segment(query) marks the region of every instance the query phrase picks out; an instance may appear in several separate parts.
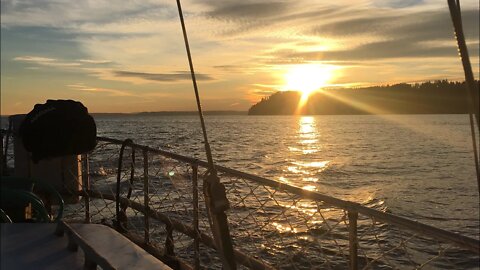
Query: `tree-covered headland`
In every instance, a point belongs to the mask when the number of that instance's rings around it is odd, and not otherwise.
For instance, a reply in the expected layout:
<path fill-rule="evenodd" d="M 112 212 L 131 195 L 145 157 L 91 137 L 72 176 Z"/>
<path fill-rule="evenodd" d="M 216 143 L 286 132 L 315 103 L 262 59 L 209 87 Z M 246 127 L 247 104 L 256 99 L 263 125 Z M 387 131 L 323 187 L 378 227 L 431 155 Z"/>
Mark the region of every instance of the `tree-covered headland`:
<path fill-rule="evenodd" d="M 311 94 L 303 107 L 298 106 L 302 94 L 294 91 L 281 91 L 264 98 L 250 108 L 248 114 L 253 115 L 289 115 L 293 114 L 312 115 L 320 115 L 337 114 L 341 115 L 356 114 L 461 114 L 468 113 L 468 101 L 469 95 L 464 82 L 456 82 L 445 80 L 411 84 L 404 83 L 391 85 L 356 88 L 325 89 Z M 479 99 L 478 86 L 474 100 L 478 105 Z"/>

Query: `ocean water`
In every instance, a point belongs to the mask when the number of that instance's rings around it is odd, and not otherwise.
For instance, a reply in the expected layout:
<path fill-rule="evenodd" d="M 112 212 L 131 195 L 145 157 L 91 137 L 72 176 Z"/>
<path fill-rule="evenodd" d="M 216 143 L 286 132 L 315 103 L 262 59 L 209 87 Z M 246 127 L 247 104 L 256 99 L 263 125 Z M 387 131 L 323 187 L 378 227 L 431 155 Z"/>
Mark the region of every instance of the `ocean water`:
<path fill-rule="evenodd" d="M 207 129 L 215 163 L 222 165 L 362 204 L 444 229 L 477 238 L 479 234 L 479 202 L 468 116 L 464 115 L 377 115 L 343 116 L 236 116 L 206 116 Z M 132 138 L 134 142 L 201 159 L 206 159 L 198 116 L 165 116 L 126 115 L 120 116 L 97 116 L 98 135 L 121 139 Z"/>
<path fill-rule="evenodd" d="M 474 164 L 469 122 L 467 115 L 376 115 L 342 116 L 261 116 L 233 115 L 209 116 L 205 117 L 214 160 L 218 164 L 354 202 L 373 208 L 478 239 L 479 235 L 479 199 Z M 205 152 L 198 116 L 112 115 L 95 116 L 99 136 L 121 139 L 130 138 L 137 143 L 205 160 Z M 258 256 L 267 262 L 280 268 L 294 269 L 308 269 L 322 261 L 315 238 L 322 237 L 322 226 L 312 226 L 308 231 L 289 234 L 276 218 L 272 224 L 262 229 L 262 236 L 277 236 L 266 241 L 268 248 L 261 250 Z M 405 236 L 393 227 L 378 226 L 375 237 L 367 233 L 372 223 L 369 219 L 359 219 L 358 230 L 363 237 L 361 247 L 374 257 L 378 255 L 378 243 L 393 247 Z M 453 267 L 465 269 L 479 269 L 478 258 L 457 250 L 446 252 L 446 260 L 431 264 L 428 269 L 449 269 Z M 258 223 L 229 218 L 231 229 L 236 232 L 234 240 L 247 252 L 256 255 L 259 251 L 246 228 L 258 229 Z M 410 242 L 409 253 L 423 263 L 429 258 L 438 254 L 438 247 L 434 243 L 415 238 Z M 347 268 L 346 261 L 337 254 L 338 245 L 323 241 L 321 249 L 322 254 L 335 254 L 329 258 L 334 270 Z M 414 267 L 400 249 L 389 253 L 389 262 L 400 269 Z M 110 175 L 100 175 L 97 183 L 100 188 L 109 187 L 110 180 L 115 180 L 115 168 L 106 168 Z M 279 207 L 265 205 L 263 215 L 255 217 L 262 222 L 278 215 Z M 278 264 L 279 257 L 297 252 L 299 248 L 304 252 L 292 259 L 294 266 Z M 348 245 L 346 227 L 336 228 L 337 239 L 341 245 Z M 342 215 L 341 211 L 330 211 L 326 205 L 322 212 L 330 214 L 327 220 L 335 223 Z M 230 217 L 248 215 L 249 207 L 231 209 Z M 191 250 L 187 246 L 177 254 L 190 258 Z M 112 158 L 99 149 L 99 160 Z M 301 204 L 306 210 L 317 205 Z M 374 269 L 390 269 L 379 264 Z M 2 117 L 2 128 L 8 122 Z M 161 187 L 175 189 L 175 185 Z M 220 264 L 214 264 L 217 269 L 221 269 Z M 291 203 L 287 197 L 285 206 Z M 277 198 L 281 205 L 282 197 Z M 206 265 L 213 266 L 207 260 Z M 203 255 L 202 260 L 209 259 Z"/>

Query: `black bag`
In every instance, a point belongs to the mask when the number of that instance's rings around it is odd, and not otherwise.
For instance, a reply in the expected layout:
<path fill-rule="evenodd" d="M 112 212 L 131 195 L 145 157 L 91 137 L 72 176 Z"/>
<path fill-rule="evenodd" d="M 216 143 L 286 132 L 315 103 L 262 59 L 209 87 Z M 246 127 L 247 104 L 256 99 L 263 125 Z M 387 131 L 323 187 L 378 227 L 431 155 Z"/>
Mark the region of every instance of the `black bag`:
<path fill-rule="evenodd" d="M 96 145 L 96 126 L 93 118 L 88 114 L 88 110 L 82 103 L 71 100 L 47 100 L 46 104 L 36 104 L 33 109 L 22 122 L 19 130 L 19 134 L 26 150 L 32 153 L 32 159 L 35 164 L 42 159 L 70 155 L 75 155 L 85 153 L 94 149 Z"/>

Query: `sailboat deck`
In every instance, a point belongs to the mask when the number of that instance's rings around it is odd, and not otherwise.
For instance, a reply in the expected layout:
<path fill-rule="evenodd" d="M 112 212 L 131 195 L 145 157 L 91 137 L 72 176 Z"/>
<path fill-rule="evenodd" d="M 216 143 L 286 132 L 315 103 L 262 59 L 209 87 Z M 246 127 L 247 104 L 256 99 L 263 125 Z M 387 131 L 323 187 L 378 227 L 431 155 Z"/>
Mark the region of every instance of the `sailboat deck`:
<path fill-rule="evenodd" d="M 67 237 L 59 237 L 54 234 L 56 226 L 55 224 L 14 223 L 16 224 L 1 224 L 0 268 L 13 270 L 18 269 L 28 270 L 47 269 L 83 269 L 84 257 L 83 252 L 72 252 L 67 249 Z"/>
<path fill-rule="evenodd" d="M 59 237 L 54 234 L 57 224 L 43 224 L 17 223 L 15 224 L 1 224 L 1 269 L 84 269 L 85 254 L 89 254 L 93 252 L 108 262 L 112 269 L 157 269 L 166 270 L 171 269 L 160 261 L 117 232 L 107 226 L 96 224 L 72 224 L 67 226 L 78 236 L 81 237 L 81 243 L 77 242 L 85 252 L 80 251 L 74 252 L 67 249 L 68 242 L 67 237 Z M 89 248 L 85 250 L 85 245 Z"/>

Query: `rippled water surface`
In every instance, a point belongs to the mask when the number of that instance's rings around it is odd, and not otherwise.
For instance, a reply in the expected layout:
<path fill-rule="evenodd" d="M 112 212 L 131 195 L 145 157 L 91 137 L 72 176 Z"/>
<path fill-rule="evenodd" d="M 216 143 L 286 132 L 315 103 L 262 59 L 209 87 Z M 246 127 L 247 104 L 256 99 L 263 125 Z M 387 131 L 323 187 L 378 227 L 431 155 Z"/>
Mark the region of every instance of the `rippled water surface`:
<path fill-rule="evenodd" d="M 479 203 L 468 117 L 464 115 L 398 115 L 370 116 L 207 116 L 206 120 L 209 138 L 213 152 L 214 160 L 219 164 L 341 198 L 358 202 L 374 208 L 383 210 L 442 228 L 478 238 L 479 230 Z M 135 142 L 198 158 L 205 159 L 198 117 L 194 116 L 104 116 L 96 118 L 99 135 L 122 139 L 132 138 Z"/>

